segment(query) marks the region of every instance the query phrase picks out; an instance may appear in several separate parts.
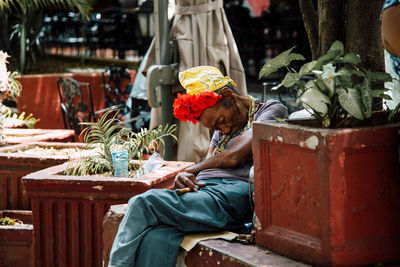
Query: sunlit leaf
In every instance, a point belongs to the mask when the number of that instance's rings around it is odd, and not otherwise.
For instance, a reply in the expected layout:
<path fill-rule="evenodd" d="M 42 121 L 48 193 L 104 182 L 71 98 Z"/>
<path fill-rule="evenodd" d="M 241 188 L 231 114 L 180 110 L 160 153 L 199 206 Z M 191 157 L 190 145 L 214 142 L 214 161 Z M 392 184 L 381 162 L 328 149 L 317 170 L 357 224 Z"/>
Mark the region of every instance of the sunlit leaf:
<path fill-rule="evenodd" d="M 305 107 L 311 109 L 315 112 L 317 112 L 320 116 L 324 117 L 328 112 L 328 103 L 330 106 L 331 102 L 328 96 L 324 94 L 314 87 L 311 88 L 306 91 L 301 95 L 300 99 Z"/>
<path fill-rule="evenodd" d="M 337 89 L 338 99 L 341 107 L 354 117 L 360 120 L 363 120 L 364 116 L 363 115 L 363 106 L 362 101 L 359 90 L 351 88 L 348 88 L 347 91 L 343 89 Z"/>
<path fill-rule="evenodd" d="M 327 64 L 323 66 L 323 73 L 321 76 L 321 77 L 329 92 L 329 96 L 332 97 L 335 91 L 335 76 L 337 76 L 339 74 L 335 72 L 335 66 L 334 68 L 332 64 Z"/>

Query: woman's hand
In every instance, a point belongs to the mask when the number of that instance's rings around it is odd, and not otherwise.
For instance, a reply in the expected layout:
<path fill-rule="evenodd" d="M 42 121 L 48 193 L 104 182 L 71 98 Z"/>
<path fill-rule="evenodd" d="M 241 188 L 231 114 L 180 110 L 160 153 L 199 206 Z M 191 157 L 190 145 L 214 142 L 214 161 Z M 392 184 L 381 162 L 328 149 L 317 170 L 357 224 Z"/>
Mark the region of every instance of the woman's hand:
<path fill-rule="evenodd" d="M 188 192 L 192 191 L 196 191 L 201 187 L 205 186 L 205 184 L 198 181 L 196 179 L 195 175 L 191 173 L 187 172 L 181 172 L 176 175 L 174 182 L 174 188 L 178 195 Z"/>

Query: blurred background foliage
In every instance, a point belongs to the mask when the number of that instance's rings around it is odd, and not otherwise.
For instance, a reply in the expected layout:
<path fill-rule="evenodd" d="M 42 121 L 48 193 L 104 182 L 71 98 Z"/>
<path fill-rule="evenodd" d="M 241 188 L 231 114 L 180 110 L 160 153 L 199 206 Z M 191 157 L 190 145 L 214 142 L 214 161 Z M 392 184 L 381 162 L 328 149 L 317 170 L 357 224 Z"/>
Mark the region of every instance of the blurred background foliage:
<path fill-rule="evenodd" d="M 0 2 L 0 27 L 2 30 L 0 37 L 0 50 L 6 51 L 11 57 L 9 60 L 10 64 L 9 68 L 24 74 L 28 66 L 37 64 L 38 58 L 44 56 L 44 47 L 41 43 L 40 37 L 43 29 L 44 17 L 45 12 L 69 11 L 73 11 L 78 13 L 82 21 L 89 21 L 89 13 L 96 0 L 6 0 Z"/>

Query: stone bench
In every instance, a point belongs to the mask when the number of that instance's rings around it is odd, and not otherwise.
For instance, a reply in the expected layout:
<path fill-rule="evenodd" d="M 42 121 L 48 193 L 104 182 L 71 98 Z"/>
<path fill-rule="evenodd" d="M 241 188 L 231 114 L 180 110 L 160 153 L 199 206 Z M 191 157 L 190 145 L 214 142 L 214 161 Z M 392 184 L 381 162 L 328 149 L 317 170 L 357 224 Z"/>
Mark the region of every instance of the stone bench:
<path fill-rule="evenodd" d="M 225 266 L 309 266 L 292 260 L 276 254 L 270 251 L 253 244 L 245 244 L 234 241 L 229 241 L 216 239 L 199 242 L 193 249 L 188 252 L 181 249 L 177 261 L 177 267 L 182 267 Z M 125 213 L 127 204 L 111 206 L 104 218 L 103 225 L 103 266 L 107 266 L 112 245 L 120 223 Z"/>

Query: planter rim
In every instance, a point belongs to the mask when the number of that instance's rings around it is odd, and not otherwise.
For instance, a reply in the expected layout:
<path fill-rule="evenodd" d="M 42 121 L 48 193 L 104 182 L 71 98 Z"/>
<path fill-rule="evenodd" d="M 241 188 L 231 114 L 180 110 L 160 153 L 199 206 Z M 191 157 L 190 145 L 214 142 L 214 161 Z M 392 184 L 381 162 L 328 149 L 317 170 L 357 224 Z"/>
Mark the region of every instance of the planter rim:
<path fill-rule="evenodd" d="M 117 177 L 85 176 L 75 176 L 63 175 L 57 174 L 65 170 L 68 164 L 68 162 L 31 173 L 23 177 L 23 181 L 27 182 L 32 181 L 36 181 L 36 183 L 40 181 L 46 181 L 46 183 L 53 182 L 61 181 L 73 183 L 79 182 L 80 183 L 98 183 L 98 182 L 114 184 L 115 183 L 127 182 L 132 183 L 143 183 L 148 184 L 152 182 L 155 177 L 160 177 L 165 175 L 165 170 L 171 169 L 176 171 L 176 163 L 182 169 L 190 166 L 194 164 L 193 162 L 173 161 L 165 161 L 165 165 L 157 169 L 138 178 Z"/>
<path fill-rule="evenodd" d="M 29 158 L 33 158 L 38 159 L 38 153 L 26 153 L 20 154 L 17 152 L 7 152 L 15 150 L 25 148 L 29 149 L 29 147 L 34 146 L 54 147 L 77 148 L 83 148 L 87 145 L 84 143 L 75 143 L 67 142 L 69 143 L 57 142 L 44 142 L 37 141 L 33 142 L 29 142 L 5 146 L 0 148 L 0 157 L 15 158 L 17 159 L 22 158 L 26 159 Z M 42 159 L 68 159 L 69 157 L 65 155 L 48 155 L 44 154 L 39 156 Z M 75 155 L 70 155 L 70 158 L 75 158 Z"/>
<path fill-rule="evenodd" d="M 33 230 L 33 225 L 31 224 L 19 224 L 17 225 L 0 225 L 0 229 L 3 230 L 24 230 L 29 231 Z"/>
<path fill-rule="evenodd" d="M 36 129 L 14 128 L 4 128 L 3 132 L 6 137 L 6 142 L 11 144 L 20 143 L 24 143 L 37 141 L 44 140 L 59 139 L 71 137 L 75 134 L 74 130 L 68 129 Z M 30 134 L 34 136 L 27 136 L 22 139 L 17 138 L 10 136 L 7 137 L 7 135 L 12 135 L 14 134 L 19 135 Z"/>
<path fill-rule="evenodd" d="M 308 126 L 293 124 L 289 123 L 292 121 L 298 121 L 298 119 L 294 120 L 289 119 L 284 122 L 278 122 L 274 120 L 260 121 L 254 122 L 254 124 L 267 125 L 274 127 L 278 127 L 290 129 L 295 129 L 300 130 L 317 133 L 328 134 L 336 134 L 354 132 L 358 132 L 383 129 L 400 127 L 400 122 L 393 123 L 374 126 L 368 126 L 348 128 L 340 128 L 332 129 L 320 128 Z"/>
<path fill-rule="evenodd" d="M 73 132 L 73 130 L 69 129 L 43 129 L 37 128 L 33 129 L 23 128 L 4 128 L 4 134 L 18 134 L 21 132 L 33 134 L 45 134 L 55 132 L 63 133 L 68 132 Z"/>

